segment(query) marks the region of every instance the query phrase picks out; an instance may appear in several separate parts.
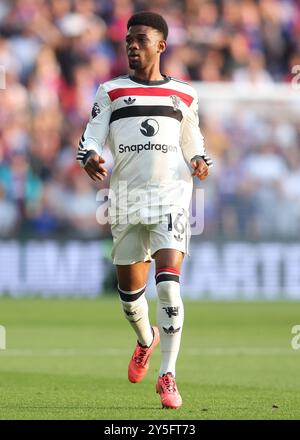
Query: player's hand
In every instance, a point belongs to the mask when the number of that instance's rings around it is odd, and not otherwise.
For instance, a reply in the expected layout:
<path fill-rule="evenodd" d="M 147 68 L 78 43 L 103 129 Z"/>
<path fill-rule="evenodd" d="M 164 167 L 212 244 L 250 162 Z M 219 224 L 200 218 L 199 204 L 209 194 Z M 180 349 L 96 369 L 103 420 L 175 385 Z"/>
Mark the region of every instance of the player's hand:
<path fill-rule="evenodd" d="M 201 159 L 192 159 L 191 162 L 191 166 L 192 166 L 194 170 L 192 174 L 192 176 L 196 176 L 201 180 L 205 180 L 209 173 L 209 168 L 204 159 L 200 158 Z"/>
<path fill-rule="evenodd" d="M 95 152 L 89 156 L 84 167 L 84 168 L 87 173 L 95 182 L 97 179 L 101 181 L 108 175 L 108 170 L 101 165 L 106 161 L 102 158 Z"/>

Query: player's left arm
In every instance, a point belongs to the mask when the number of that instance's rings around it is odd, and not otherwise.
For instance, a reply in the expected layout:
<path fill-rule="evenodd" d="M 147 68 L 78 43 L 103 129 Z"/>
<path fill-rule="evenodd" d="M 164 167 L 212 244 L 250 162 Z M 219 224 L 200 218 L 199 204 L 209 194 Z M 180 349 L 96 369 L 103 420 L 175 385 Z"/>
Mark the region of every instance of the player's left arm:
<path fill-rule="evenodd" d="M 193 169 L 192 176 L 198 177 L 201 180 L 203 180 L 208 176 L 209 172 L 209 165 L 208 165 L 203 157 L 199 155 L 195 155 L 191 160 L 191 165 Z"/>
<path fill-rule="evenodd" d="M 182 122 L 181 137 L 181 144 L 184 156 L 187 162 L 190 163 L 193 170 L 192 175 L 197 177 L 201 180 L 203 180 L 209 175 L 209 169 L 212 165 L 212 161 L 207 154 L 204 145 L 204 138 L 200 130 L 199 126 L 198 105 L 198 101 L 196 93 L 194 93 L 194 98 L 187 114 Z"/>

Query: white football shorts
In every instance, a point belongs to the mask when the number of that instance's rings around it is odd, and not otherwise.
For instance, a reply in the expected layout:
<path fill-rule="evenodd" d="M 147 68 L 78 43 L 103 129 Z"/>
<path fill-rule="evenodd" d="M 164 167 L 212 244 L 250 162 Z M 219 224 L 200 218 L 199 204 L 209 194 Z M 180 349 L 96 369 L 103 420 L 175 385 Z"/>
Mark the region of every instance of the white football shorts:
<path fill-rule="evenodd" d="M 113 237 L 113 245 L 112 252 L 113 264 L 118 265 L 126 265 L 133 264 L 137 262 L 153 261 L 153 256 L 159 249 L 174 249 L 182 252 L 188 254 L 190 235 L 190 226 L 187 214 L 179 208 L 168 213 L 159 216 L 155 223 L 148 223 L 142 219 L 134 224 L 130 223 L 123 224 L 117 223 L 112 224 L 111 228 Z"/>

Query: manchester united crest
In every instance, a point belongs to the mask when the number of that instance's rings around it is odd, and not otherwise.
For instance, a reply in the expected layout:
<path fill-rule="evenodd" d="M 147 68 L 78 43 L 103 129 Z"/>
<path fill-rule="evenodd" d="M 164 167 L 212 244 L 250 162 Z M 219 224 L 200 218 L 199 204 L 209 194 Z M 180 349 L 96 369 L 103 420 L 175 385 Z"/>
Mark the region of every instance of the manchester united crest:
<path fill-rule="evenodd" d="M 179 109 L 181 100 L 180 99 L 177 95 L 170 95 L 170 97 L 172 100 L 174 111 L 177 111 Z"/>

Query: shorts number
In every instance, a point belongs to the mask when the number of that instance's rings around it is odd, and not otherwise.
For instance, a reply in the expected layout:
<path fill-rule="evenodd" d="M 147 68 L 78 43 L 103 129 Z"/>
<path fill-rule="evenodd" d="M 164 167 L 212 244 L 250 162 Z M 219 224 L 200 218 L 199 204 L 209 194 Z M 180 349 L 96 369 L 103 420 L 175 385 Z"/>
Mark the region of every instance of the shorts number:
<path fill-rule="evenodd" d="M 185 232 L 185 225 L 181 220 L 182 213 L 178 213 L 180 214 L 177 214 L 175 219 L 173 223 L 172 218 L 172 214 L 166 214 L 166 216 L 168 219 L 168 231 L 172 231 L 174 225 L 174 228 L 177 233 L 181 235 L 182 234 Z"/>
<path fill-rule="evenodd" d="M 179 214 L 177 214 L 177 215 L 174 222 L 174 227 L 176 231 L 180 234 L 183 234 L 185 230 L 185 226 L 181 221 L 181 217 L 183 214 L 181 213 Z"/>

